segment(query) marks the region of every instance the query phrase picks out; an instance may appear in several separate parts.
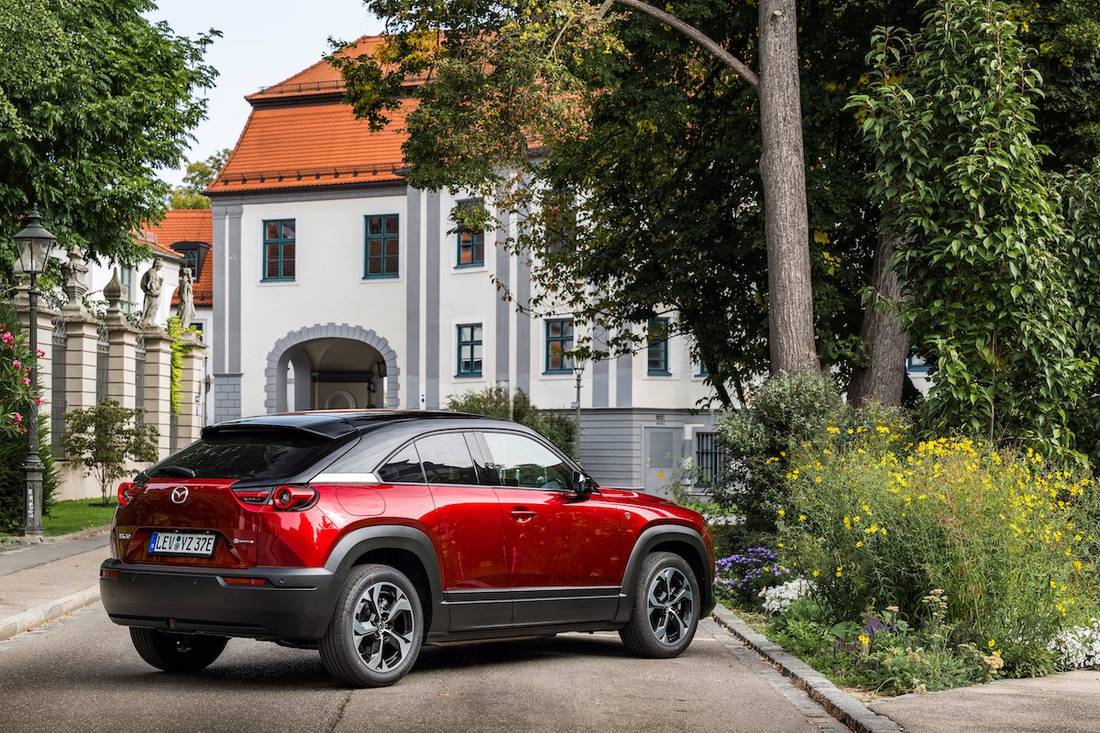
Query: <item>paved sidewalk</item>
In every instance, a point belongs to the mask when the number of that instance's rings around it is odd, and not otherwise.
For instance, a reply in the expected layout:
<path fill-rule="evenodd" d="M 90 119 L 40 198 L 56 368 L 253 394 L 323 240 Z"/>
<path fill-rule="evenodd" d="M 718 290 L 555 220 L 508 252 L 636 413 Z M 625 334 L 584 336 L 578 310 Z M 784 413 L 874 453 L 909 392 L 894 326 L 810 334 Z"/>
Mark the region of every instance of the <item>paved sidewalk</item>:
<path fill-rule="evenodd" d="M 15 546 L 0 552 L 0 639 L 7 638 L 22 631 L 52 620 L 98 599 L 98 569 L 103 560 L 109 557 L 106 532 L 94 536 L 26 546 Z"/>
<path fill-rule="evenodd" d="M 869 705 L 874 711 L 887 716 L 912 733 L 954 733 L 961 730 L 970 733 L 1000 733 L 1004 731 L 1026 731 L 1030 733 L 1093 733 L 1100 729 L 1100 671 L 1078 671 L 1044 678 L 998 681 L 993 683 L 919 695 L 911 694 L 877 701 Z"/>

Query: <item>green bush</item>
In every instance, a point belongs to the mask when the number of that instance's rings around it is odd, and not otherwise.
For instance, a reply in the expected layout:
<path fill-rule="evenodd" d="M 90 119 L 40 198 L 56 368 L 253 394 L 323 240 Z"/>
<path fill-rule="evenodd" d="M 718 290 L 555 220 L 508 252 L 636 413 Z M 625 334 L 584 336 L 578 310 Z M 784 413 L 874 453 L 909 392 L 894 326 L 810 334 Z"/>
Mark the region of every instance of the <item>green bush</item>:
<path fill-rule="evenodd" d="M 947 619 L 948 600 L 942 592 L 936 591 L 922 598 L 919 616 L 909 623 L 894 607 L 869 615 L 862 624 L 853 622 L 831 623 L 827 609 L 815 599 L 804 599 L 793 602 L 768 628 L 769 635 L 787 649 L 828 673 L 838 684 L 872 690 L 886 694 L 933 691 L 993 680 L 1005 664 L 998 649 L 981 649 L 974 643 L 956 643 L 957 627 Z"/>
<path fill-rule="evenodd" d="M 530 402 L 529 398 L 521 389 L 513 393 L 511 415 L 509 413 L 509 397 L 507 388 L 499 386 L 492 386 L 484 389 L 472 391 L 448 398 L 446 408 L 450 410 L 504 419 L 510 419 L 533 429 L 545 437 L 564 452 L 576 458 L 579 454 L 576 444 L 576 428 L 574 420 L 569 416 L 559 412 L 549 412 L 540 410 Z"/>
<path fill-rule="evenodd" d="M 1093 491 L 1092 480 L 1046 464 L 1038 454 L 1002 452 L 967 438 L 943 438 L 912 445 L 887 423 L 868 426 L 826 425 L 827 442 L 802 451 L 787 474 L 788 502 L 776 510 L 783 565 L 815 582 L 817 596 L 834 620 L 860 619 L 871 609 L 896 606 L 902 618 L 918 618 L 929 592 L 943 592 L 953 641 L 999 650 L 1011 674 L 1046 672 L 1054 661 L 1047 647 L 1058 631 L 1089 611 L 1098 587 L 1093 561 L 1097 532 L 1096 516 L 1088 511 Z"/>
<path fill-rule="evenodd" d="M 25 507 L 22 466 L 27 454 L 27 438 L 26 434 L 12 435 L 0 434 L 0 531 L 11 532 L 22 526 Z M 48 421 L 45 415 L 40 415 L 38 422 L 41 448 L 39 454 L 43 464 L 43 489 L 42 510 L 45 517 L 53 503 L 60 482 L 50 447 Z"/>
<path fill-rule="evenodd" d="M 785 477 L 790 468 L 792 457 L 810 447 L 836 440 L 826 429 L 830 426 L 841 429 L 844 436 L 855 435 L 857 427 L 885 423 L 905 432 L 909 430 L 908 412 L 899 409 L 883 408 L 875 404 L 856 409 L 843 403 L 832 381 L 823 376 L 803 373 L 779 375 L 768 380 L 759 388 L 745 409 L 728 411 L 720 418 L 719 427 L 721 438 L 730 458 L 723 484 L 714 490 L 714 500 L 727 511 L 741 514 L 745 520 L 739 529 L 744 536 L 759 543 L 761 533 L 774 533 L 777 508 L 784 503 L 788 489 Z"/>

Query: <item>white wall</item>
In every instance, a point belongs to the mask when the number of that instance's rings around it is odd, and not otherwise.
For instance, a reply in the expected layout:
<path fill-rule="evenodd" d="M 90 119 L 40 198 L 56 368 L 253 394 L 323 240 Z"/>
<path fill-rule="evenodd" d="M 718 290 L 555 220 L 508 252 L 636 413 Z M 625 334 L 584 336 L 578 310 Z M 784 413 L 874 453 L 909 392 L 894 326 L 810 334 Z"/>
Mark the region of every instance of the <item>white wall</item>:
<path fill-rule="evenodd" d="M 242 416 L 265 413 L 267 356 L 277 341 L 293 331 L 318 324 L 345 323 L 376 331 L 398 355 L 401 407 L 408 407 L 406 381 L 410 375 L 406 337 L 410 305 L 407 298 L 409 221 L 420 216 L 422 241 L 419 312 L 421 341 L 418 374 L 421 394 L 425 393 L 429 376 L 426 372 L 427 315 L 426 310 L 428 232 L 426 194 L 419 196 L 420 210 L 409 212 L 405 192 L 398 194 L 322 200 L 296 200 L 279 203 L 250 203 L 245 198 L 241 219 L 241 320 Z M 457 268 L 457 243 L 449 213 L 457 201 L 467 197 L 446 192 L 440 195 L 439 252 L 439 404 L 445 405 L 448 397 L 495 384 L 498 372 L 496 342 L 498 292 L 490 276 L 496 271 L 496 231 L 486 232 L 485 265 Z M 643 348 L 633 360 L 632 406 L 664 409 L 691 408 L 708 393 L 691 361 L 687 340 L 676 335 L 669 343 L 671 377 L 649 377 Z M 364 279 L 364 216 L 394 213 L 400 214 L 401 276 L 394 279 Z M 530 365 L 532 400 L 542 408 L 563 409 L 573 406 L 576 380 L 572 374 L 545 374 L 545 321 L 539 317 L 531 321 Z M 294 219 L 296 226 L 296 274 L 293 282 L 263 282 L 262 277 L 262 225 L 265 220 Z M 483 326 L 482 377 L 457 377 L 457 325 L 480 322 Z M 517 315 L 512 305 L 507 311 L 510 347 L 509 382 L 516 387 Z M 593 367 L 590 363 L 583 374 L 582 406 L 592 406 Z M 616 406 L 615 362 L 610 363 L 609 405 Z M 512 256 L 509 281 L 514 290 L 518 259 Z"/>

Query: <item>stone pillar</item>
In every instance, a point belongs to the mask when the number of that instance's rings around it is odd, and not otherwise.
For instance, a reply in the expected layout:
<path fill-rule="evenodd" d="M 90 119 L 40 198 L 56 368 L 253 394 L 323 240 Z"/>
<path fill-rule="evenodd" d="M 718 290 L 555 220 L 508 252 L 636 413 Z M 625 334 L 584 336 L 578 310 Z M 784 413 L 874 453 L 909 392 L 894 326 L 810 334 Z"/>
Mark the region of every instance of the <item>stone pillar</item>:
<path fill-rule="evenodd" d="M 105 287 L 103 293 L 109 304 L 105 320 L 107 326 L 109 343 L 108 356 L 108 372 L 107 397 L 117 402 L 126 409 L 133 409 L 137 406 L 135 370 L 137 338 L 138 331 L 131 326 L 126 316 L 125 305 L 127 298 L 126 288 L 121 285 L 116 267 L 109 283 Z"/>
<path fill-rule="evenodd" d="M 181 337 L 186 347 L 183 357 L 182 376 L 180 382 L 180 413 L 178 417 L 178 445 L 183 447 L 199 439 L 203 425 L 202 406 L 204 395 L 204 351 L 201 340 L 192 332 L 186 330 Z"/>
<path fill-rule="evenodd" d="M 144 401 L 145 416 L 144 420 L 146 425 L 155 427 L 158 433 L 157 444 L 158 458 L 163 458 L 171 453 L 170 437 L 171 421 L 171 340 L 162 329 L 144 329 L 145 349 Z"/>
<path fill-rule="evenodd" d="M 72 411 L 92 407 L 96 402 L 98 322 L 87 314 L 75 316 L 65 312 L 63 316 L 67 338 L 65 359 L 66 393 L 66 411 Z"/>

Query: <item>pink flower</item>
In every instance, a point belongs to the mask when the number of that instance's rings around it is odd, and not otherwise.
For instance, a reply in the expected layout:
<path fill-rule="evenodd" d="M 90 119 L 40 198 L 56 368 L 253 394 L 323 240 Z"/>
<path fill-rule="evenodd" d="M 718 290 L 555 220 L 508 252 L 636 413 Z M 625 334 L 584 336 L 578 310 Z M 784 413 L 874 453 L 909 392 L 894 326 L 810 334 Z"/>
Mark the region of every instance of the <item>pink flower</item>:
<path fill-rule="evenodd" d="M 11 363 L 17 368 L 22 368 L 23 366 L 21 360 L 17 359 L 13 359 Z"/>
<path fill-rule="evenodd" d="M 17 425 L 22 424 L 23 420 L 23 415 L 19 412 L 14 412 L 14 420 Z"/>
<path fill-rule="evenodd" d="M 37 357 L 39 358 L 43 358 L 46 356 L 46 352 L 42 349 L 38 349 L 37 352 Z"/>
<path fill-rule="evenodd" d="M 42 404 L 42 400 L 41 397 L 35 397 L 34 400 L 36 406 L 40 406 Z"/>
<path fill-rule="evenodd" d="M 10 344 L 14 341 L 14 337 L 10 331 L 6 331 L 2 334 L 0 334 L 0 341 L 6 344 Z"/>
<path fill-rule="evenodd" d="M 22 381 L 23 381 L 23 384 L 28 386 L 32 383 L 29 377 L 24 377 Z"/>

